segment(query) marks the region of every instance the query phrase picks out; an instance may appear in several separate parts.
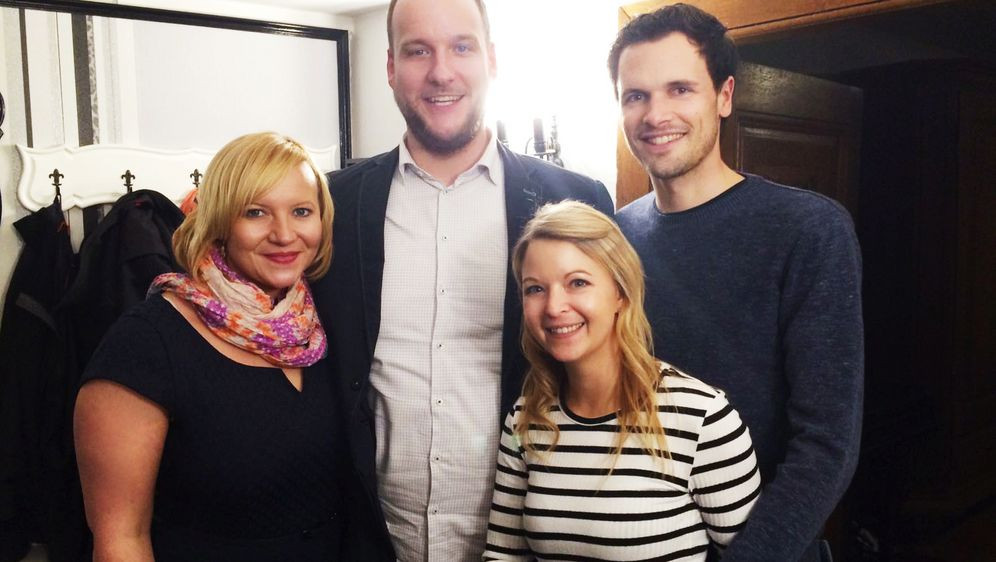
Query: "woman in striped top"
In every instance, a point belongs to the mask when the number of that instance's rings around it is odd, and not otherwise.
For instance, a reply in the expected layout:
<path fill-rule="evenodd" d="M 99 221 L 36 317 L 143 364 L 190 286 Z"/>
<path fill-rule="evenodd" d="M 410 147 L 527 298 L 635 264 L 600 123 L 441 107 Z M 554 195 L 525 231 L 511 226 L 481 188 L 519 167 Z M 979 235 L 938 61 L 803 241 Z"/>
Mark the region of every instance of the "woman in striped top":
<path fill-rule="evenodd" d="M 524 318 L 523 347 L 531 366 L 524 383 L 523 394 L 505 420 L 500 448 L 485 560 L 705 560 L 711 545 L 722 549 L 742 526 L 760 492 L 760 478 L 748 430 L 722 392 L 653 358 L 650 328 L 643 309 L 644 281 L 639 258 L 611 219 L 582 203 L 567 201 L 542 207 L 525 229 L 512 254 L 513 268 L 522 293 Z"/>

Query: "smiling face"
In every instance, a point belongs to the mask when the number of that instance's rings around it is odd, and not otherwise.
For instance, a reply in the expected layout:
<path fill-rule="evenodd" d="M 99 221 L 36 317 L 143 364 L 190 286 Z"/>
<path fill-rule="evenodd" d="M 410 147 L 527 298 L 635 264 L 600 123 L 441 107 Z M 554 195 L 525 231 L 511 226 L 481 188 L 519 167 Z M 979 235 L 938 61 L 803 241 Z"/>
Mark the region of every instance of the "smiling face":
<path fill-rule="evenodd" d="M 537 239 L 529 242 L 521 267 L 524 323 L 532 336 L 553 358 L 565 364 L 568 371 L 594 369 L 607 373 L 614 371 L 605 367 L 619 362 L 619 352 L 615 332 L 616 316 L 623 306 L 623 300 L 615 282 L 608 271 L 569 241 Z"/>
<path fill-rule="evenodd" d="M 730 115 L 732 108 L 733 78 L 728 78 L 717 91 L 710 77 L 705 59 L 683 33 L 672 33 L 657 40 L 633 44 L 623 50 L 620 57 L 617 87 L 624 131 L 630 149 L 654 180 L 666 181 L 696 173 L 712 164 L 722 165 L 719 147 L 720 119 Z"/>
<path fill-rule="evenodd" d="M 489 82 L 495 75 L 495 61 L 493 45 L 487 39 L 481 14 L 473 0 L 401 0 L 396 4 L 392 22 L 394 42 L 388 52 L 388 80 L 399 108 L 405 119 L 411 134 L 409 138 L 431 153 L 445 155 L 462 149 L 478 136 L 481 129 L 484 104 Z"/>
<path fill-rule="evenodd" d="M 315 259 L 322 237 L 322 225 L 318 200 L 318 183 L 312 170 L 305 162 L 290 169 L 283 179 L 245 208 L 233 224 L 225 245 L 227 261 L 238 272 L 256 284 L 272 298 L 278 298 L 283 291 L 295 284 Z"/>

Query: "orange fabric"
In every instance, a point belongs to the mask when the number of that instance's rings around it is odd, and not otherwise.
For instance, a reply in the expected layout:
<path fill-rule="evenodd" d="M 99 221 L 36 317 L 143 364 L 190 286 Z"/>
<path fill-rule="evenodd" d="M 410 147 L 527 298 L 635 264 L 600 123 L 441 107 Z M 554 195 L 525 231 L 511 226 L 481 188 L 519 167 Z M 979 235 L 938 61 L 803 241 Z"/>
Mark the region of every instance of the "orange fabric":
<path fill-rule="evenodd" d="M 185 196 L 179 207 L 182 212 L 186 215 L 188 215 L 196 208 L 197 204 L 197 199 L 196 199 L 198 191 L 197 188 L 194 188 Z"/>

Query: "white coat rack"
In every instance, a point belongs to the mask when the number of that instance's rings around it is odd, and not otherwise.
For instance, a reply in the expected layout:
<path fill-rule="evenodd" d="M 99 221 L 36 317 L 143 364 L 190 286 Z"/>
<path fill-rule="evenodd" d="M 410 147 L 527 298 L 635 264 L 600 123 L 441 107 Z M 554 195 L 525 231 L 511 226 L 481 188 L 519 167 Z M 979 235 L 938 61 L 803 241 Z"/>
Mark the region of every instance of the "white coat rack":
<path fill-rule="evenodd" d="M 83 235 L 82 229 L 73 226 L 82 222 L 77 216 L 81 209 L 95 205 L 112 203 L 129 191 L 147 189 L 158 191 L 177 204 L 197 185 L 215 152 L 204 150 L 166 150 L 120 145 L 99 144 L 82 147 L 63 146 L 39 149 L 16 145 L 23 166 L 17 188 L 18 200 L 25 209 L 35 211 L 51 204 L 59 191 L 63 210 L 67 212 L 74 247 L 78 248 Z M 324 172 L 338 168 L 338 147 L 334 145 L 324 149 L 308 149 L 316 165 Z"/>
<path fill-rule="evenodd" d="M 22 162 L 22 171 L 17 190 L 19 203 L 28 210 L 34 211 L 51 204 L 55 197 L 58 182 L 64 210 L 76 207 L 82 208 L 97 204 L 112 203 L 129 190 L 126 184 L 131 183 L 131 190 L 148 189 L 159 191 L 178 204 L 198 182 L 214 153 L 203 150 L 165 150 L 119 145 L 92 145 L 78 148 L 65 146 L 41 149 L 30 148 L 18 145 L 17 150 Z M 333 146 L 323 149 L 308 149 L 320 171 L 329 171 L 337 168 L 337 147 Z"/>

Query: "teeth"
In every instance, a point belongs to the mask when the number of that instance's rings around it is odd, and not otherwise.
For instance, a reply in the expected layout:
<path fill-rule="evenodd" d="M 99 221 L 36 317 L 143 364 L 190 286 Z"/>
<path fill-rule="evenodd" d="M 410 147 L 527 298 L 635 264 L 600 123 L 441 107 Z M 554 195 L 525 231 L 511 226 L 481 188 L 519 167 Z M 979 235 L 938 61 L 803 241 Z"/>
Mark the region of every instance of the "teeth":
<path fill-rule="evenodd" d="M 665 144 L 673 141 L 679 138 L 684 135 L 681 133 L 677 133 L 673 134 L 665 135 L 654 137 L 647 139 L 648 143 L 656 145 Z"/>
<path fill-rule="evenodd" d="M 442 105 L 449 105 L 454 103 L 460 99 L 460 96 L 436 96 L 429 98 L 430 103 Z"/>
<path fill-rule="evenodd" d="M 583 326 L 583 322 L 572 325 L 561 327 L 551 328 L 547 328 L 551 333 L 560 335 L 570 333 L 579 329 Z"/>

